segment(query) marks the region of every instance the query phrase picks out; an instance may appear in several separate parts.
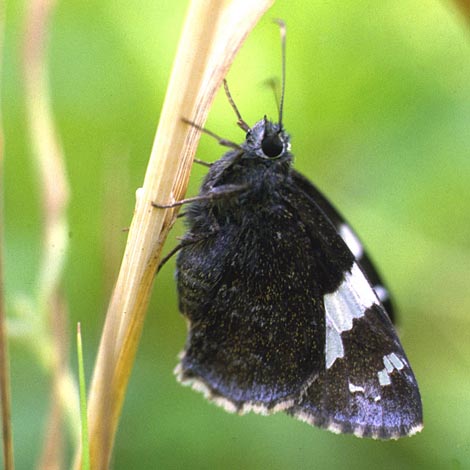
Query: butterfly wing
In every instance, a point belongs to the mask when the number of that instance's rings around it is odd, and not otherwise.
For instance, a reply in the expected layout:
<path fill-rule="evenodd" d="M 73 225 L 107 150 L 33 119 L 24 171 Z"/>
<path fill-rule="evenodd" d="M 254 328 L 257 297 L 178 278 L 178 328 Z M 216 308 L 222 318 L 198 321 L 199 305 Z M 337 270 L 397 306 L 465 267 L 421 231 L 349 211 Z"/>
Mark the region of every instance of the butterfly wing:
<path fill-rule="evenodd" d="M 357 254 L 350 268 L 344 271 L 341 282 L 324 294 L 323 301 L 325 320 L 325 359 L 324 368 L 306 389 L 296 404 L 287 411 L 291 415 L 315 425 L 339 432 L 353 433 L 359 436 L 387 439 L 413 434 L 422 428 L 422 407 L 417 382 L 389 317 L 365 273 Z M 332 214 L 334 218 L 331 222 L 336 225 L 343 223 L 341 218 L 324 197 L 297 172 L 294 185 L 285 199 L 298 209 L 299 216 L 307 225 L 312 207 L 319 206 L 327 218 Z M 319 228 L 311 224 L 309 228 L 313 233 Z M 318 194 L 320 203 L 316 204 Z M 337 239 L 341 238 L 337 232 Z"/>
<path fill-rule="evenodd" d="M 305 177 L 293 169 L 292 176 L 295 185 L 299 188 L 312 199 L 312 203 L 316 204 L 324 213 L 327 218 L 333 223 L 338 233 L 348 246 L 355 257 L 356 261 L 368 278 L 387 313 L 392 322 L 395 322 L 395 311 L 387 288 L 369 256 L 365 250 L 362 243 L 357 235 L 345 219 L 322 193 Z"/>

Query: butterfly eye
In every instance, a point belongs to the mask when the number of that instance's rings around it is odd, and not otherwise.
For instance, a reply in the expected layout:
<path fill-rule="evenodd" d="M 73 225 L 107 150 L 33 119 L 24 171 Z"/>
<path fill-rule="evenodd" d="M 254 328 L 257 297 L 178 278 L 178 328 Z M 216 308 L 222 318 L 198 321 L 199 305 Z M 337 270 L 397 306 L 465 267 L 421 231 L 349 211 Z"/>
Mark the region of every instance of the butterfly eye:
<path fill-rule="evenodd" d="M 261 147 L 263 152 L 267 157 L 271 158 L 275 158 L 280 156 L 284 150 L 284 145 L 278 133 L 274 134 L 269 134 L 264 137 L 261 143 Z"/>

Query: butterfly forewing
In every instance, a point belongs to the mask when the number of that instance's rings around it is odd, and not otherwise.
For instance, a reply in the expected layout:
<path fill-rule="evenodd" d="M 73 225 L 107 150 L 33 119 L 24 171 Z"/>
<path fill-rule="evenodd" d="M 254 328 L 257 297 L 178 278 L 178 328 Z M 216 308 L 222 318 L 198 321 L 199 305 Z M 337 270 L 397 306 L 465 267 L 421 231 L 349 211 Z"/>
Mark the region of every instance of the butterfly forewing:
<path fill-rule="evenodd" d="M 394 309 L 388 290 L 358 236 L 346 220 L 324 195 L 321 191 L 312 184 L 307 178 L 297 171 L 293 170 L 292 175 L 293 180 L 299 189 L 311 198 L 312 202 L 320 208 L 335 227 L 338 233 L 348 246 L 355 257 L 357 262 L 367 277 L 392 322 L 396 321 Z"/>

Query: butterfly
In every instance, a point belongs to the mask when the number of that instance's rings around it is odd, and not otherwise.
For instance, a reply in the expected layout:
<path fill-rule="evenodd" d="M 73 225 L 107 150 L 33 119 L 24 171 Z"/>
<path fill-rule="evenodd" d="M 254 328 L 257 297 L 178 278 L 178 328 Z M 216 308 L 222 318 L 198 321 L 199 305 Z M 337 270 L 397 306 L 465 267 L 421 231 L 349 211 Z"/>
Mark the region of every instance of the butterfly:
<path fill-rule="evenodd" d="M 283 81 L 278 123 L 264 117 L 251 127 L 241 118 L 226 85 L 227 96 L 238 117 L 238 124 L 247 133 L 244 142 L 238 144 L 218 139 L 231 149 L 210 167 L 197 196 L 190 199 L 185 215 L 188 229 L 178 248 L 176 275 L 180 310 L 189 323 L 186 345 L 175 372 L 181 382 L 203 392 L 206 397 L 231 412 L 268 414 L 281 411 L 308 423 L 334 432 L 381 439 L 394 439 L 419 432 L 422 427 L 422 406 L 417 381 L 392 323 L 393 311 L 387 290 L 354 231 L 334 207 L 308 179 L 294 169 L 289 136 L 282 122 L 285 75 L 285 26 L 281 24 L 283 52 Z"/>

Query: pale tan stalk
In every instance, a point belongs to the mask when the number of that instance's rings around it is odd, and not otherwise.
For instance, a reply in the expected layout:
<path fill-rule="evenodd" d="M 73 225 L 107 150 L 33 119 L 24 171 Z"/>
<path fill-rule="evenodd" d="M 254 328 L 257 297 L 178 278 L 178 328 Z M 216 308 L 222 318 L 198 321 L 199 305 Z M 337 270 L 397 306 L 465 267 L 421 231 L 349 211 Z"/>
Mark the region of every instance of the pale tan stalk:
<path fill-rule="evenodd" d="M 455 2 L 465 17 L 467 21 L 470 21 L 470 0 L 455 0 Z"/>
<path fill-rule="evenodd" d="M 65 416 L 68 420 L 71 431 L 75 439 L 79 430 L 78 395 L 73 376 L 68 366 L 67 355 L 67 308 L 61 292 L 63 270 L 68 243 L 68 225 L 66 215 L 69 193 L 63 153 L 54 122 L 49 91 L 47 55 L 47 44 L 49 29 L 49 21 L 56 5 L 55 0 L 30 0 L 27 8 L 23 49 L 23 68 L 24 72 L 26 113 L 33 157 L 35 162 L 41 190 L 42 216 L 44 222 L 41 261 L 37 279 L 37 289 L 34 301 L 34 319 L 30 319 L 33 327 L 29 344 L 52 379 L 51 407 L 42 455 L 37 468 L 60 469 L 63 465 L 62 459 L 65 453 L 62 427 Z"/>

